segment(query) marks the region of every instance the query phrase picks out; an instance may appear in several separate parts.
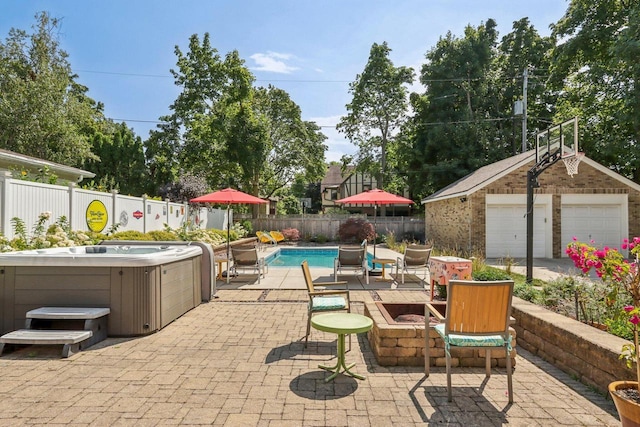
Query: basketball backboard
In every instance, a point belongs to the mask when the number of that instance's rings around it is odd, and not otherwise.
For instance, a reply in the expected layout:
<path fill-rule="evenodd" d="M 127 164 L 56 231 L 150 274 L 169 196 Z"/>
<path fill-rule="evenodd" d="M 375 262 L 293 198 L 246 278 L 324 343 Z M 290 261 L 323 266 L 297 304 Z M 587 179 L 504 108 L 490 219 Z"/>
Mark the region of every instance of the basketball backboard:
<path fill-rule="evenodd" d="M 579 153 L 578 138 L 578 119 L 576 117 L 561 124 L 556 125 L 538 133 L 536 136 L 536 163 L 547 157 L 549 157 L 559 152 L 561 158 L 572 157 Z"/>

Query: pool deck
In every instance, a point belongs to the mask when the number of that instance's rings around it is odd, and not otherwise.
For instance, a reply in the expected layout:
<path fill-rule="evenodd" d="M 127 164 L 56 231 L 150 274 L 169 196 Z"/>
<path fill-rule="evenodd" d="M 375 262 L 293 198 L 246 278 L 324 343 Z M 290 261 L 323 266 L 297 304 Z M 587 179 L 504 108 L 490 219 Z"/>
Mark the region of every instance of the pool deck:
<path fill-rule="evenodd" d="M 303 345 L 306 323 L 306 293 L 299 268 L 277 271 L 273 267 L 259 286 L 252 284 L 249 274 L 234 278 L 229 285 L 218 282 L 218 298 L 191 310 L 155 334 L 136 338 L 109 338 L 67 359 L 61 359 L 57 346 L 28 346 L 0 356 L 0 424 L 4 426 L 148 426 L 173 425 L 260 426 L 501 426 L 616 426 L 620 424 L 611 400 L 576 381 L 553 366 L 518 348 L 514 384 L 514 403 L 509 406 L 506 391 L 506 374 L 495 368 L 490 379 L 485 380 L 483 368 L 453 368 L 454 402 L 447 402 L 445 368 L 433 368 L 430 377 L 424 378 L 422 367 L 384 367 L 377 364 L 365 335 L 359 334 L 347 356 L 347 362 L 357 362 L 353 370 L 368 377 L 363 381 L 340 375 L 333 382 L 325 383 L 326 372 L 317 367 L 335 361 L 336 338 L 334 334 L 312 330 L 307 349 Z M 372 290 L 386 302 L 425 301 L 428 295 L 417 282 L 392 290 L 389 283 L 372 281 L 370 290 L 351 273 L 349 279 L 354 312 L 363 313 L 363 302 L 372 299 Z M 332 279 L 332 269 L 311 270 L 315 280 Z"/>

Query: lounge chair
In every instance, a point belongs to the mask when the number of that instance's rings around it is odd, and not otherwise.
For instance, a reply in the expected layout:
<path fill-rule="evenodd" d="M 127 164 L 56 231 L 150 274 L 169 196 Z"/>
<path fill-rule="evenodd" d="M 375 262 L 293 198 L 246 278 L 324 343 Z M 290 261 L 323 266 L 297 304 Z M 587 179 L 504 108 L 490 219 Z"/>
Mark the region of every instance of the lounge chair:
<path fill-rule="evenodd" d="M 270 234 L 273 239 L 278 243 L 285 240 L 285 238 L 283 234 L 281 232 L 277 231 L 270 231 Z"/>
<path fill-rule="evenodd" d="M 258 274 L 258 284 L 260 282 L 261 277 L 267 273 L 267 266 L 264 257 L 259 257 L 257 248 L 253 247 L 231 247 L 232 255 L 231 274 L 236 275 L 239 270 L 252 270 L 253 272 Z"/>
<path fill-rule="evenodd" d="M 313 313 L 321 312 L 340 311 L 345 310 L 350 313 L 350 300 L 347 282 L 326 282 L 318 283 L 318 287 L 335 286 L 344 286 L 346 290 L 316 290 L 313 282 L 311 276 L 307 261 L 306 260 L 301 263 L 302 269 L 308 292 L 309 297 L 307 323 L 305 339 L 305 347 L 307 346 L 308 338 L 310 334 L 311 320 Z M 349 339 L 349 351 L 351 348 L 351 336 Z"/>
<path fill-rule="evenodd" d="M 366 241 L 360 246 L 352 247 L 338 247 L 338 255 L 334 261 L 334 280 L 338 281 L 338 274 L 345 270 L 352 270 L 356 272 L 362 272 L 367 284 L 369 284 L 369 279 L 367 258 Z"/>
<path fill-rule="evenodd" d="M 260 244 L 261 248 L 264 248 L 265 245 L 277 245 L 277 241 L 272 237 L 270 233 L 261 231 L 256 231 L 256 235 Z"/>
<path fill-rule="evenodd" d="M 398 257 L 396 263 L 396 276 L 401 273 L 401 283 L 405 284 L 405 272 L 408 273 L 412 269 L 416 275 L 419 270 L 424 270 L 424 275 L 422 281 L 424 281 L 426 286 L 426 278 L 427 272 L 430 272 L 429 265 L 429 258 L 433 247 L 416 245 L 410 245 L 405 248 L 405 251 L 402 257 Z"/>
<path fill-rule="evenodd" d="M 473 349 L 485 350 L 485 360 L 486 378 L 490 378 L 491 370 L 491 349 L 498 349 L 506 354 L 506 367 L 509 403 L 513 403 L 512 370 L 511 360 L 512 344 L 512 338 L 509 331 L 514 281 L 465 281 L 451 280 L 448 285 L 446 315 L 444 319 L 431 304 L 427 303 L 425 309 L 425 330 L 429 331 L 429 311 L 434 317 L 444 320 L 433 328 L 443 340 L 445 347 L 448 399 L 452 402 L 451 369 L 451 351 L 457 348 L 466 351 Z M 425 374 L 429 376 L 430 364 L 430 355 L 429 334 L 425 333 Z"/>

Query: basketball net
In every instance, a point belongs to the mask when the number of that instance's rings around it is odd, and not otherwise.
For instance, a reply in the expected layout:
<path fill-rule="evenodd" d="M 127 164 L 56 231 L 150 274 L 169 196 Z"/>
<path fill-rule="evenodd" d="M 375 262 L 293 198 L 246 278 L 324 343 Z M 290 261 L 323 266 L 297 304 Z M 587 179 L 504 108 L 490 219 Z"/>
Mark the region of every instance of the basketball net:
<path fill-rule="evenodd" d="M 578 167 L 585 154 L 582 152 L 578 152 L 574 155 L 570 155 L 562 158 L 562 162 L 563 161 L 566 167 L 568 175 L 572 177 L 578 173 Z"/>

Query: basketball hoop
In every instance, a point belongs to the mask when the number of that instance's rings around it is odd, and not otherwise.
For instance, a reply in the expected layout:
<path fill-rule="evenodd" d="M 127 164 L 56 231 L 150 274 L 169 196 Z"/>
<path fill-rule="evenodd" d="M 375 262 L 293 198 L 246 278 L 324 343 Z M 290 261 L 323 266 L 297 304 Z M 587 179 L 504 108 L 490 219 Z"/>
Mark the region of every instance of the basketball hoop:
<path fill-rule="evenodd" d="M 570 155 L 562 157 L 562 161 L 563 161 L 566 167 L 568 175 L 572 177 L 578 173 L 578 167 L 585 154 L 582 152 L 578 152 L 574 155 Z"/>

